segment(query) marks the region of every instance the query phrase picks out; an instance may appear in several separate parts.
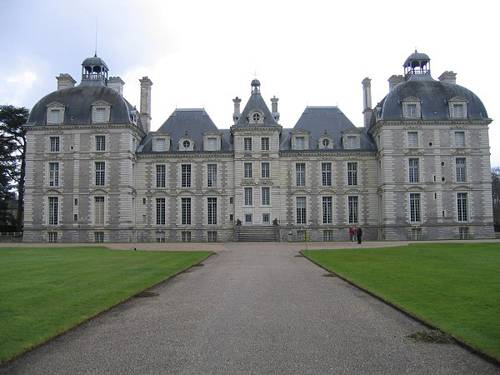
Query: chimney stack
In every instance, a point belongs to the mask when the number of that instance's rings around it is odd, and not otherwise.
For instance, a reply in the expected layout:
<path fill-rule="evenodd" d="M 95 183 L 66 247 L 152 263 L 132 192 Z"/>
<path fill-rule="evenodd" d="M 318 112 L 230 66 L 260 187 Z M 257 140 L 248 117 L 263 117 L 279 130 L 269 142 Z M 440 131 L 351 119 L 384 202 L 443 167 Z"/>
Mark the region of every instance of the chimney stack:
<path fill-rule="evenodd" d="M 143 129 L 147 134 L 150 130 L 151 118 L 151 90 L 152 82 L 146 75 L 140 80 L 140 117 Z"/>
<path fill-rule="evenodd" d="M 65 89 L 74 87 L 76 82 L 72 77 L 70 74 L 65 73 L 61 73 L 60 75 L 56 77 L 57 81 L 57 90 Z"/>
<path fill-rule="evenodd" d="M 239 97 L 235 97 L 233 100 L 234 105 L 233 120 L 235 124 L 236 124 L 239 119 L 241 114 L 240 111 L 240 106 L 241 100 Z"/>
<path fill-rule="evenodd" d="M 364 78 L 362 82 L 363 90 L 363 112 L 362 112 L 364 116 L 364 125 L 367 129 L 370 124 L 370 121 L 372 113 L 372 107 L 371 109 L 372 104 L 371 91 L 371 79 L 367 77 L 365 78 Z"/>
<path fill-rule="evenodd" d="M 122 96 L 123 96 L 123 87 L 125 83 L 120 77 L 109 77 L 107 84 L 108 87 L 116 91 L 117 92 Z"/>
<path fill-rule="evenodd" d="M 272 114 L 275 120 L 278 121 L 280 117 L 280 115 L 278 111 L 278 103 L 279 99 L 275 96 L 274 95 L 272 99 L 271 97 L 272 109 Z"/>
<path fill-rule="evenodd" d="M 405 81 L 405 79 L 403 75 L 393 75 L 388 79 L 389 85 L 389 92 L 392 91 L 395 86 Z"/>
<path fill-rule="evenodd" d="M 457 74 L 455 72 L 451 71 L 445 71 L 438 77 L 439 81 L 452 84 L 456 84 L 456 78 Z"/>

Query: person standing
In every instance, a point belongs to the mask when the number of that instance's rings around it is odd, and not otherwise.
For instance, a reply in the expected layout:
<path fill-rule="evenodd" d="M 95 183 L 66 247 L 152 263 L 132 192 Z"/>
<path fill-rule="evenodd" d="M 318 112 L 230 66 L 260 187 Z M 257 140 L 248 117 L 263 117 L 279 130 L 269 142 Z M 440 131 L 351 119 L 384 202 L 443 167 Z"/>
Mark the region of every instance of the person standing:
<path fill-rule="evenodd" d="M 362 242 L 362 231 L 361 227 L 358 227 L 356 232 L 357 238 L 358 245 L 359 244 L 363 243 Z"/>
<path fill-rule="evenodd" d="M 353 227 L 349 227 L 348 231 L 349 235 L 349 239 L 352 243 L 354 240 L 354 229 Z"/>

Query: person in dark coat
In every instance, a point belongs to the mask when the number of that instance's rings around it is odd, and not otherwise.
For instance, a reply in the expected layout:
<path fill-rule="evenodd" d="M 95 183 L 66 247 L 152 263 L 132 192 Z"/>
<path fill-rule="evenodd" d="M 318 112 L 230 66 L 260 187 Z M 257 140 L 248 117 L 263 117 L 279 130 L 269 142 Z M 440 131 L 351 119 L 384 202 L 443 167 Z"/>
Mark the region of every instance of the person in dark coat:
<path fill-rule="evenodd" d="M 357 240 L 358 244 L 361 244 L 362 242 L 362 231 L 361 227 L 358 227 L 356 232 Z"/>

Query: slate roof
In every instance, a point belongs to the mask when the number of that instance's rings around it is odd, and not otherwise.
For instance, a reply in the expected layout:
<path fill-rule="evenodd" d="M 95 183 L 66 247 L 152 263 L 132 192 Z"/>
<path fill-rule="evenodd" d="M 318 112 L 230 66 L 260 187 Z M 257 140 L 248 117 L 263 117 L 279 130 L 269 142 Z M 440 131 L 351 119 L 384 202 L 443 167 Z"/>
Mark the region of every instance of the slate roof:
<path fill-rule="evenodd" d="M 291 146 L 291 140 L 292 132 L 300 130 L 304 130 L 309 132 L 309 138 L 310 142 L 309 147 L 310 150 L 318 150 L 318 140 L 326 133 L 329 137 L 333 139 L 333 144 L 334 150 L 342 150 L 341 138 L 344 132 L 359 132 L 360 136 L 360 149 L 367 150 L 374 150 L 375 146 L 370 135 L 367 134 L 364 128 L 357 128 L 345 115 L 337 106 L 323 106 L 319 107 L 311 106 L 307 106 L 293 129 L 283 129 L 282 134 L 282 141 L 280 147 L 283 150 L 290 150 Z"/>
<path fill-rule="evenodd" d="M 238 121 L 235 125 L 236 127 L 249 126 L 248 118 L 250 114 L 254 111 L 259 111 L 263 113 L 264 117 L 264 126 L 279 126 L 266 104 L 262 96 L 258 90 L 251 93 L 251 95 L 243 111 L 242 112 Z M 253 80 L 251 85 L 255 85 Z"/>
<path fill-rule="evenodd" d="M 91 124 L 92 120 L 91 111 L 92 104 L 97 101 L 103 101 L 109 103 L 111 107 L 109 123 L 121 124 L 132 123 L 131 114 L 134 108 L 126 99 L 113 89 L 102 85 L 94 86 L 84 85 L 80 85 L 75 87 L 58 90 L 51 93 L 40 100 L 31 110 L 27 125 L 46 125 L 47 119 L 47 106 L 54 102 L 62 104 L 65 108 L 63 125 L 68 124 L 75 125 Z"/>

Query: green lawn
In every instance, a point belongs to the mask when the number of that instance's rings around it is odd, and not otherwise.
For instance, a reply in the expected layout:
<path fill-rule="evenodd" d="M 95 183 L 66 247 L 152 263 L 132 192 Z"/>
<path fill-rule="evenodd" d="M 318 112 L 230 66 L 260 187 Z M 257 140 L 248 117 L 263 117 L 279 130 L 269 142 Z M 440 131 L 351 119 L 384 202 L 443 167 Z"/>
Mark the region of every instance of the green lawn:
<path fill-rule="evenodd" d="M 209 256 L 210 252 L 156 252 L 134 251 L 114 251 L 103 248 L 0 248 L 0 363 L 64 331 L 143 290 L 156 284 L 204 259 Z"/>
<path fill-rule="evenodd" d="M 500 243 L 464 243 L 462 244 L 413 244 L 409 246 L 373 249 L 323 250 L 311 250 L 303 252 L 306 257 L 390 302 L 476 348 L 500 360 Z"/>

